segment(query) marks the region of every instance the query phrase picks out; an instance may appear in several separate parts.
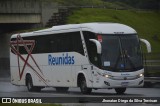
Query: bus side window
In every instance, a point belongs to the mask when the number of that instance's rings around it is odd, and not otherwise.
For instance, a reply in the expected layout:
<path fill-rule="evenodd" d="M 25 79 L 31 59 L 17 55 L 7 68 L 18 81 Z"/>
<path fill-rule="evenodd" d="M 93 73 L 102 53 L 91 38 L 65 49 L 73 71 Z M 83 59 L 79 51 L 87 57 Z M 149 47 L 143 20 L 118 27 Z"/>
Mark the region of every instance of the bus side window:
<path fill-rule="evenodd" d="M 68 37 L 67 33 L 60 33 L 62 34 L 58 34 L 54 35 L 54 45 L 53 46 L 54 52 L 70 52 L 70 50 L 69 47 L 70 49 L 69 42 L 71 42 L 67 39 L 69 39 L 69 35 Z"/>
<path fill-rule="evenodd" d="M 83 55 L 84 55 L 84 52 L 82 43 L 81 39 L 80 32 L 70 32 L 68 33 L 53 34 L 47 35 L 33 36 L 29 37 L 25 37 L 22 39 L 27 40 L 35 40 L 35 46 L 32 52 L 32 54 L 47 53 L 69 52 L 77 52 Z M 25 46 L 19 46 L 19 50 L 21 54 L 27 54 L 27 52 L 24 47 Z M 13 40 L 12 38 L 11 42 Z M 29 45 L 28 47 L 30 48 Z"/>
<path fill-rule="evenodd" d="M 56 47 L 57 49 L 56 45 L 57 46 L 55 41 L 52 39 L 50 41 L 50 51 L 52 52 L 56 52 L 57 51 Z"/>
<path fill-rule="evenodd" d="M 77 52 L 83 55 L 84 55 L 84 52 L 82 43 L 81 39 L 80 32 L 68 32 L 70 33 L 66 33 L 58 34 L 57 37 L 58 51 L 59 52 Z"/>
<path fill-rule="evenodd" d="M 74 51 L 79 53 L 83 55 L 84 55 L 84 52 L 81 38 L 80 32 L 74 32 L 71 34 L 72 46 L 71 44 L 73 51 Z"/>
<path fill-rule="evenodd" d="M 16 39 L 17 38 L 12 38 L 11 41 L 15 41 Z M 15 52 L 11 49 L 10 49 L 13 54 L 15 54 Z M 14 46 L 15 48 L 17 47 L 15 46 Z"/>

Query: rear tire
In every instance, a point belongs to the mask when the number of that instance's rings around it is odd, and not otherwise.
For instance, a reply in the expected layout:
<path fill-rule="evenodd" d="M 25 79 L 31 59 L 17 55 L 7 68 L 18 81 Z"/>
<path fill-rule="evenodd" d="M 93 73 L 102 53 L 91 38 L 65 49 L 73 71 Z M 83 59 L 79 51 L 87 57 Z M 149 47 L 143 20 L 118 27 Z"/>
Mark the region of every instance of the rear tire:
<path fill-rule="evenodd" d="M 80 79 L 80 87 L 81 93 L 85 94 L 89 94 L 93 91 L 92 90 L 91 88 L 87 88 L 87 84 L 85 79 L 86 78 L 82 77 Z"/>
<path fill-rule="evenodd" d="M 42 88 L 41 87 L 37 87 L 33 86 L 33 83 L 31 75 L 27 75 L 26 78 L 26 85 L 29 92 L 35 92 L 33 91 L 40 92 Z"/>
<path fill-rule="evenodd" d="M 126 88 L 115 88 L 116 93 L 119 94 L 124 94 L 124 93 L 126 90 Z"/>
<path fill-rule="evenodd" d="M 69 87 L 56 87 L 56 91 L 59 92 L 67 92 L 69 89 Z"/>

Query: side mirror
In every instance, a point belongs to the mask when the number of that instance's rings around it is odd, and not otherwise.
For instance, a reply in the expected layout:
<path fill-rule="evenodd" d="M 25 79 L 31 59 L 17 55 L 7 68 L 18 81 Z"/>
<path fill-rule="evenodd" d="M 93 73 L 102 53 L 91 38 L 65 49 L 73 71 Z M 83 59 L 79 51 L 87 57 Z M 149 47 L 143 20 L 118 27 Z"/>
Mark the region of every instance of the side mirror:
<path fill-rule="evenodd" d="M 90 39 L 88 40 L 96 44 L 97 49 L 97 53 L 100 54 L 102 53 L 102 48 L 101 43 L 97 40 L 94 39 Z"/>
<path fill-rule="evenodd" d="M 145 39 L 140 39 L 141 42 L 145 43 L 145 44 L 147 48 L 148 53 L 151 53 L 151 44 L 149 43 L 150 42 Z"/>

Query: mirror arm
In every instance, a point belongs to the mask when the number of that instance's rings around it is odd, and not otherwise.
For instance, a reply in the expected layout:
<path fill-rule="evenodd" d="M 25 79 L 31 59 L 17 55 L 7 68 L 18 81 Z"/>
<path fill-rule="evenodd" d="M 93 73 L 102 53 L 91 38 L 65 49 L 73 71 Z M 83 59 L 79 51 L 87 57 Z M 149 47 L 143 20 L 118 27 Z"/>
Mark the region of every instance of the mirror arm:
<path fill-rule="evenodd" d="M 100 54 L 102 53 L 102 48 L 101 44 L 98 40 L 94 39 L 90 39 L 88 40 L 96 44 L 97 49 L 97 53 Z"/>
<path fill-rule="evenodd" d="M 149 43 L 150 42 L 145 39 L 140 39 L 140 41 L 144 43 L 146 45 L 148 53 L 151 53 L 151 44 Z"/>

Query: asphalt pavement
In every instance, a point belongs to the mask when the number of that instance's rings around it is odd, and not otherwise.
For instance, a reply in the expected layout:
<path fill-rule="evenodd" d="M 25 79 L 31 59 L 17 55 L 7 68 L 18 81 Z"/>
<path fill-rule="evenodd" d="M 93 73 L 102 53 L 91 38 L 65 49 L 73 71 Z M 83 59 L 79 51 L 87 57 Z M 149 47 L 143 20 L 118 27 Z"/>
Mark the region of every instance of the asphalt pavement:
<path fill-rule="evenodd" d="M 98 99 L 99 98 L 119 98 L 123 97 L 130 98 L 134 97 L 141 98 L 149 97 L 160 98 L 160 88 L 128 88 L 125 93 L 126 94 L 120 95 L 116 94 L 116 93 L 113 88 L 109 90 L 107 89 L 103 89 L 93 90 L 93 92 L 91 94 L 87 95 L 81 94 L 81 93 L 79 88 L 70 88 L 68 92 L 64 93 L 56 92 L 55 88 L 51 87 L 45 88 L 40 92 L 28 92 L 26 86 L 16 86 L 11 84 L 9 78 L 0 78 L 0 97 L 49 97 L 54 98 L 58 97 L 67 98 L 82 98 L 93 97 Z M 106 106 L 106 104 L 114 106 L 123 106 L 121 105 L 130 106 L 135 105 L 135 103 L 92 103 L 95 101 L 91 101 L 91 104 L 90 102 L 84 103 L 61 103 L 62 105 L 67 106 L 75 106 L 73 105 L 80 106 L 95 106 L 99 105 L 102 106 Z M 160 104 L 144 103 L 136 103 L 137 106 L 141 105 L 148 106 L 153 106 L 151 105 L 157 106 L 155 105 L 159 106 Z"/>

